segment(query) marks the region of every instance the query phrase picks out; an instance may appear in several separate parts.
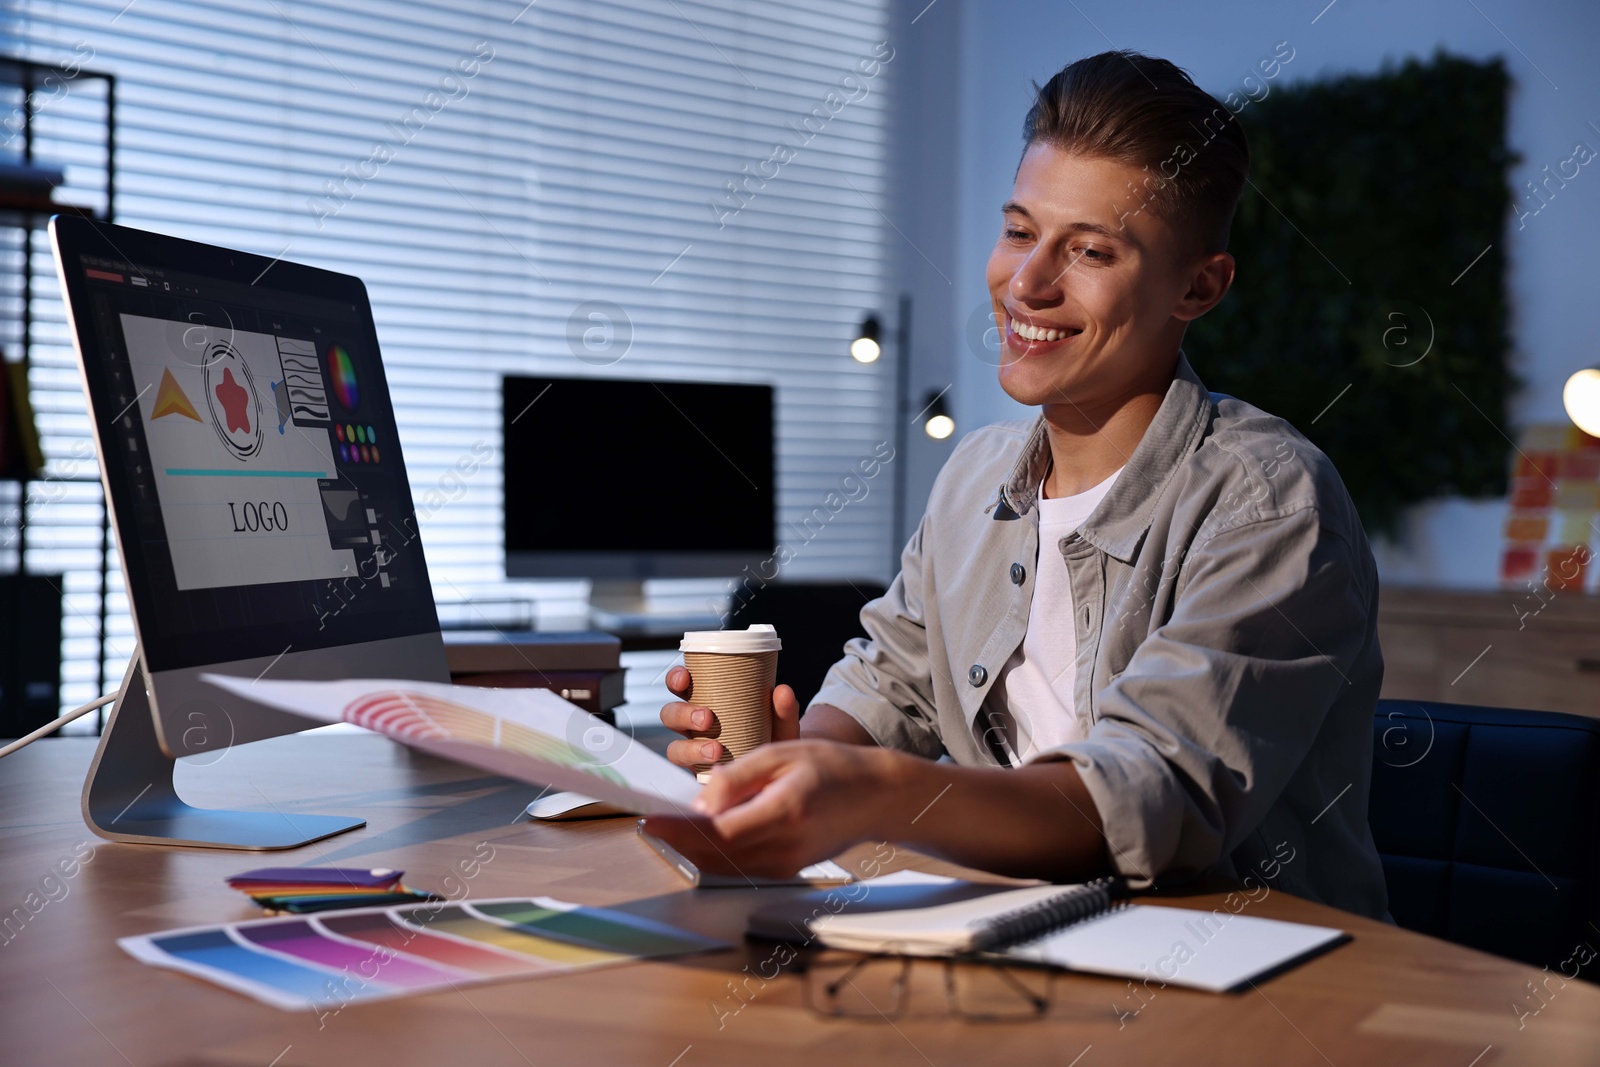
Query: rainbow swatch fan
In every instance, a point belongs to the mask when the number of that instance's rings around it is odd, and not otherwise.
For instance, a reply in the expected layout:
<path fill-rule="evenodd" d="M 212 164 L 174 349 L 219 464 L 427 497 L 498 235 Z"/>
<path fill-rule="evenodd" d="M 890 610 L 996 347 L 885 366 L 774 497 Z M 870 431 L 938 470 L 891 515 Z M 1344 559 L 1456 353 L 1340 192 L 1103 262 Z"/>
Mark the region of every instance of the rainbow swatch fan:
<path fill-rule="evenodd" d="M 421 690 L 380 690 L 351 701 L 343 711 L 344 720 L 402 740 L 443 740 L 470 743 L 517 752 L 563 766 L 574 767 L 623 786 L 626 779 L 581 746 L 525 724 L 504 719 Z"/>
<path fill-rule="evenodd" d="M 335 394 L 342 406 L 353 414 L 357 409 L 359 402 L 359 386 L 352 360 L 347 351 L 340 345 L 335 343 L 328 346 L 326 359 L 329 377 Z"/>
<path fill-rule="evenodd" d="M 258 703 L 285 710 L 312 722 L 351 722 L 432 754 L 523 782 L 578 792 L 633 813 L 683 816 L 701 789 L 694 776 L 610 725 L 547 690 L 477 688 L 416 681 L 357 679 L 322 682 L 240 678 L 204 673 L 201 680 Z"/>

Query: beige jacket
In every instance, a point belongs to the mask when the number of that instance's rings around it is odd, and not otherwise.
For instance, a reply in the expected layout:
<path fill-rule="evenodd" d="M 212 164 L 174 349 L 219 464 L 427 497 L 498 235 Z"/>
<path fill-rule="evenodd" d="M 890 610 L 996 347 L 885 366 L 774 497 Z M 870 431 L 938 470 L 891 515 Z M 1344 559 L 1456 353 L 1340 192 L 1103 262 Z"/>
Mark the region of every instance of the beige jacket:
<path fill-rule="evenodd" d="M 1361 522 L 1331 461 L 1288 423 L 1234 398 L 1209 393 L 1180 353 L 1175 374 L 1156 416 L 1108 494 L 1079 531 L 1048 547 L 1065 558 L 1077 613 L 1075 706 L 1084 737 L 1038 756 L 1075 762 L 1102 817 L 1113 863 L 1137 887 L 1213 873 L 1267 884 L 1367 916 L 1386 917 L 1385 879 L 1367 822 L 1374 711 L 1384 670 L 1376 632 L 1378 581 Z M 1005 765 L 986 711 L 1005 698 L 994 683 L 1027 629 L 1039 551 L 1036 493 L 1051 460 L 1043 419 L 989 426 L 966 435 L 942 471 L 891 588 L 861 612 L 868 638 L 851 641 L 814 700 L 847 711 L 882 745 L 971 765 Z"/>

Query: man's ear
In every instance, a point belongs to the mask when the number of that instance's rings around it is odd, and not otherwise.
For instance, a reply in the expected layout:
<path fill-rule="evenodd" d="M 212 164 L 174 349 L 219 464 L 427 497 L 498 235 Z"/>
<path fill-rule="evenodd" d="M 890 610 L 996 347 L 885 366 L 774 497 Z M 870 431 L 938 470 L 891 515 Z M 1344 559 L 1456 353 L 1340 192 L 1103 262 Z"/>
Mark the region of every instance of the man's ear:
<path fill-rule="evenodd" d="M 1190 276 L 1189 286 L 1173 312 L 1173 317 L 1187 322 L 1197 318 L 1209 311 L 1221 301 L 1231 286 L 1235 272 L 1235 260 L 1228 252 L 1218 252 L 1206 256 L 1195 265 Z"/>

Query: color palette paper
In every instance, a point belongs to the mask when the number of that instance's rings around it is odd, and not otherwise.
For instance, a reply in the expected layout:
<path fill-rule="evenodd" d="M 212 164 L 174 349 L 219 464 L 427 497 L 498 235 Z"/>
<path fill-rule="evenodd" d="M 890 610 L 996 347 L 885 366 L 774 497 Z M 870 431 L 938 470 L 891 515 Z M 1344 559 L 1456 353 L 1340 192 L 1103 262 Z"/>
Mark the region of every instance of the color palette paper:
<path fill-rule="evenodd" d="M 320 682 L 238 678 L 208 673 L 201 680 L 254 703 L 275 707 L 317 722 L 351 722 L 442 757 L 529 783 L 584 794 L 627 812 L 685 816 L 700 787 L 691 774 L 577 706 L 544 689 L 496 689 L 399 680 L 359 679 Z"/>
<path fill-rule="evenodd" d="M 230 876 L 227 881 L 234 888 L 284 885 L 309 886 L 318 885 L 327 887 L 378 890 L 390 888 L 398 883 L 404 871 L 388 868 L 288 867 L 272 867 L 255 869 Z"/>
<path fill-rule="evenodd" d="M 391 869 L 281 867 L 256 869 L 232 876 L 227 880 L 230 886 L 249 895 L 257 904 L 271 912 L 305 913 L 440 899 L 431 894 L 411 889 L 401 883 L 402 871 Z"/>
<path fill-rule="evenodd" d="M 344 911 L 328 916 L 295 916 L 191 928 L 121 939 L 118 945 L 143 963 L 196 976 L 284 1010 L 331 1010 L 350 1004 L 506 979 L 521 978 L 726 948 L 726 943 L 615 910 L 586 907 L 549 898 L 502 898 L 469 903 L 436 903 Z"/>

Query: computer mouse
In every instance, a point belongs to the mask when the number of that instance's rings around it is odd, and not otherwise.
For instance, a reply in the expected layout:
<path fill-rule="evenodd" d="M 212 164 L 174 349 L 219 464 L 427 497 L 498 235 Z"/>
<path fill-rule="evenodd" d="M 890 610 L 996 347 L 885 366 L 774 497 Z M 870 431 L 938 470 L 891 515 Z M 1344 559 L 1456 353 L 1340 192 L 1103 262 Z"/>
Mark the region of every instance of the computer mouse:
<path fill-rule="evenodd" d="M 631 814 L 608 803 L 574 792 L 559 792 L 543 796 L 530 803 L 526 809 L 526 814 L 531 818 L 543 821 L 573 820 Z"/>

